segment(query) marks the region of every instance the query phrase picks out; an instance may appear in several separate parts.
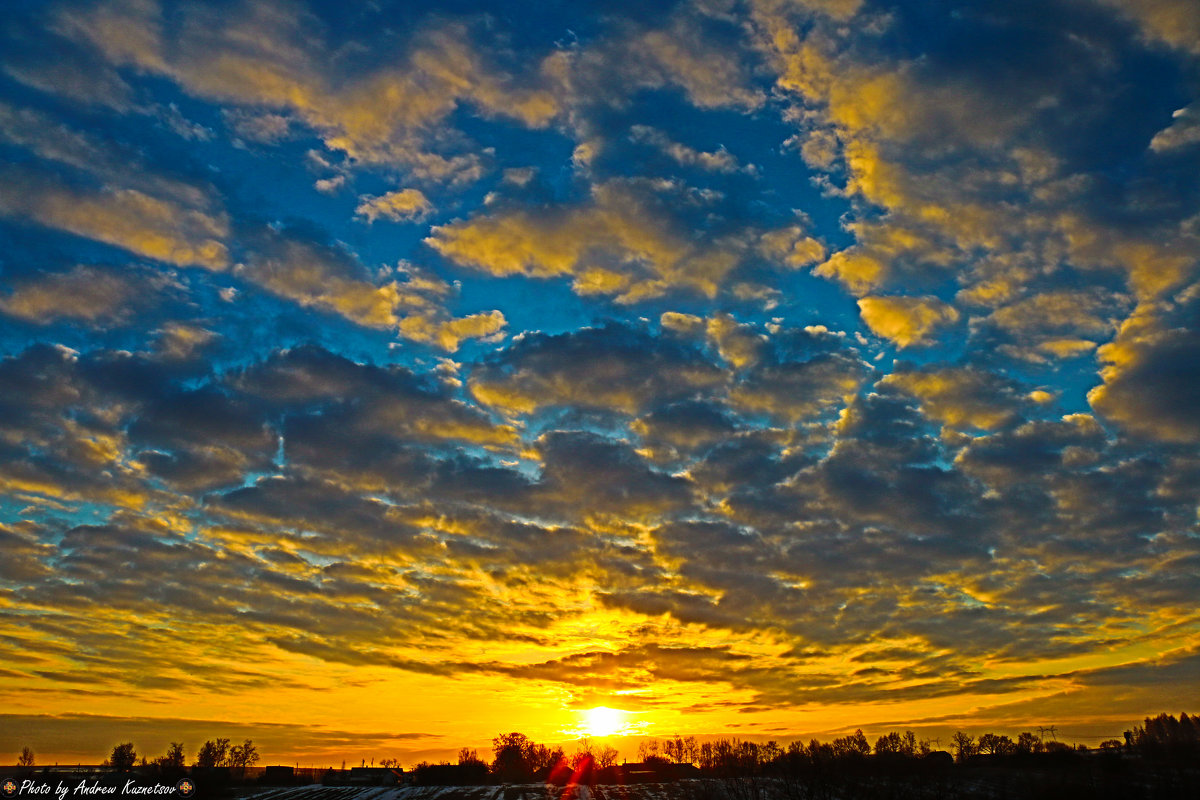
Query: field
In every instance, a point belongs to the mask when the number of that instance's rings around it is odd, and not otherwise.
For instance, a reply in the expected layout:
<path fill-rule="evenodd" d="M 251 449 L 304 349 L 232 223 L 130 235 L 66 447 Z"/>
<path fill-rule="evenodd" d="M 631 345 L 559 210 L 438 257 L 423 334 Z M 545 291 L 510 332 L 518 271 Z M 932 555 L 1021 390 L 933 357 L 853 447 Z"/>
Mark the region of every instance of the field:
<path fill-rule="evenodd" d="M 1171 800 L 1200 797 L 1200 772 L 1194 769 L 1126 770 L 1116 772 L 1079 767 L 1059 770 L 957 769 L 934 775 L 878 775 L 810 777 L 802 779 L 709 779 L 619 786 L 607 785 L 560 787 L 542 784 L 467 786 L 329 787 L 317 785 L 239 792 L 239 800 L 960 800 Z"/>

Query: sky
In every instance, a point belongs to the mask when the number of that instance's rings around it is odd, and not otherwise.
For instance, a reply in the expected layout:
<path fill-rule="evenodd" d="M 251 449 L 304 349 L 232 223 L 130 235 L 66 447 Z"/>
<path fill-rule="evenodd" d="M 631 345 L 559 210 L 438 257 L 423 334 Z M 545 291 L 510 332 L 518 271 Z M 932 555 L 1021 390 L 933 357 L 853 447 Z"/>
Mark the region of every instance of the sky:
<path fill-rule="evenodd" d="M 1092 744 L 1200 693 L 1200 18 L 1193 0 L 980 0 L 968 3 L 807 0 L 372 3 L 132 0 L 17 2 L 0 6 L 0 761 L 30 745 L 40 762 L 98 762 L 121 740 L 152 756 L 183 740 L 190 760 L 204 738 L 254 738 L 266 764 L 434 758 L 514 729 L 550 743 L 590 734 L 829 738 L 851 729 L 1016 732 L 1054 724 L 1060 736 Z"/>

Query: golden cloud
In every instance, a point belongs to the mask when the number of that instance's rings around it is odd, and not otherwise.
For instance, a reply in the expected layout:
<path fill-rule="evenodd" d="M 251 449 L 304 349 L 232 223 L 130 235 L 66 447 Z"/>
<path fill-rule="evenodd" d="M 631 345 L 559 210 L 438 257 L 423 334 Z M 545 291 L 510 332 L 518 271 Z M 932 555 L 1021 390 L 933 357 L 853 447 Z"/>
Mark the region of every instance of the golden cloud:
<path fill-rule="evenodd" d="M 145 297 L 147 289 L 146 281 L 135 281 L 115 270 L 79 265 L 68 272 L 48 275 L 41 278 L 22 282 L 9 294 L 0 298 L 0 311 L 36 324 L 48 324 L 58 319 L 76 319 L 92 324 L 122 320 L 132 310 L 137 300 Z M 151 279 L 149 288 L 153 289 L 162 282 Z"/>
<path fill-rule="evenodd" d="M 1089 391 L 1088 400 L 1097 412 L 1135 434 L 1167 442 L 1184 443 L 1200 443 L 1200 422 L 1195 413 L 1197 387 L 1200 383 L 1197 365 L 1200 361 L 1200 339 L 1194 329 L 1170 325 L 1169 310 L 1161 305 L 1148 303 L 1140 306 L 1122 325 L 1115 339 L 1099 348 L 1097 356 L 1103 367 L 1100 372 L 1103 383 Z"/>
<path fill-rule="evenodd" d="M 400 163 L 422 179 L 455 182 L 474 180 L 482 171 L 475 154 L 445 155 L 432 151 L 427 140 L 431 127 L 451 114 L 461 100 L 474 105 L 484 114 L 506 116 L 532 127 L 545 126 L 558 111 L 558 103 L 548 90 L 520 83 L 487 63 L 471 45 L 466 27 L 452 23 L 422 32 L 400 67 L 382 67 L 353 75 L 335 75 L 327 68 L 335 59 L 320 41 L 320 27 L 314 18 L 273 2 L 246 3 L 234 9 L 189 8 L 169 35 L 164 31 L 159 6 L 150 0 L 108 5 L 88 12 L 64 12 L 58 25 L 72 36 L 88 40 L 116 65 L 128 64 L 172 78 L 191 94 L 241 105 L 289 111 L 320 134 L 326 145 L 366 164 Z"/>
<path fill-rule="evenodd" d="M 1068 252 L 1073 262 L 1082 266 L 1117 268 L 1127 273 L 1130 287 L 1140 300 L 1154 300 L 1173 290 L 1179 289 L 1196 276 L 1200 268 L 1200 236 L 1183 224 L 1167 227 L 1153 233 L 1127 232 L 1068 213 L 1059 217 L 1058 224 L 1066 239 Z"/>
<path fill-rule="evenodd" d="M 762 93 L 749 87 L 746 70 L 732 51 L 712 46 L 707 42 L 700 29 L 685 15 L 677 14 L 668 27 L 643 33 L 627 45 L 633 63 L 650 67 L 650 74 L 658 73 L 663 81 L 673 83 L 683 88 L 692 104 L 700 108 L 739 107 L 745 109 L 756 109 L 765 102 Z M 636 79 L 644 81 L 649 77 L 644 70 Z"/>
<path fill-rule="evenodd" d="M 396 222 L 419 221 L 429 215 L 433 209 L 432 204 L 420 190 L 408 188 L 402 190 L 392 191 L 380 196 L 362 195 L 355 211 L 355 215 L 366 219 L 368 223 L 374 223 L 377 219 L 384 218 Z"/>
<path fill-rule="evenodd" d="M 879 381 L 880 385 L 894 387 L 914 396 L 919 400 L 922 412 L 927 416 L 953 428 L 973 427 L 984 430 L 995 430 L 1014 420 L 1022 397 L 1009 382 L 997 375 L 971 367 L 948 367 L 944 368 L 893 372 Z"/>
<path fill-rule="evenodd" d="M 958 321 L 960 315 L 956 309 L 935 297 L 869 296 L 858 300 L 861 318 L 876 335 L 889 339 L 904 348 L 915 345 L 926 345 L 932 342 L 931 334 L 938 328 Z"/>
<path fill-rule="evenodd" d="M 228 264 L 227 248 L 221 241 L 229 236 L 229 223 L 225 214 L 187 206 L 132 189 L 96 190 L 72 189 L 56 183 L 48 175 L 21 171 L 8 171 L 0 182 L 0 214 L 27 218 L 38 223 L 118 247 L 141 256 L 180 266 L 199 266 L 222 271 Z"/>
<path fill-rule="evenodd" d="M 705 325 L 704 319 L 696 315 L 679 312 L 668 311 L 660 315 L 660 324 L 664 330 L 668 330 L 687 335 L 693 334 L 704 329 Z"/>
<path fill-rule="evenodd" d="M 750 325 L 737 323 L 733 317 L 727 314 L 717 314 L 708 320 L 706 330 L 709 339 L 716 347 L 721 357 L 735 369 L 739 370 L 759 362 L 766 337 L 755 332 L 754 327 Z"/>
<path fill-rule="evenodd" d="M 418 315 L 412 315 L 400 321 L 398 328 L 401 335 L 408 339 L 435 344 L 444 350 L 451 352 L 456 351 L 464 339 L 486 339 L 502 332 L 507 324 L 504 314 L 496 309 L 455 319 L 444 320 L 432 319 Z"/>
<path fill-rule="evenodd" d="M 1148 40 L 1160 42 L 1196 54 L 1200 54 L 1200 18 L 1193 3 L 1188 0 L 1099 0 L 1135 22 Z"/>
<path fill-rule="evenodd" d="M 341 249 L 274 232 L 261 232 L 257 248 L 247 263 L 238 267 L 238 273 L 274 294 L 304 306 L 334 313 L 365 327 L 396 330 L 406 338 L 431 344 L 454 351 L 464 339 L 491 336 L 503 329 L 506 320 L 498 310 L 452 320 L 443 303 L 453 288 L 435 275 L 403 263 L 399 270 L 407 280 L 374 279 L 355 257 Z"/>
<path fill-rule="evenodd" d="M 365 327 L 388 328 L 397 326 L 399 322 L 398 310 L 417 300 L 419 305 L 423 302 L 404 291 L 400 283 L 393 281 L 380 285 L 334 273 L 328 263 L 299 247 L 295 247 L 281 259 L 275 258 L 257 259 L 243 271 L 254 282 L 274 293 L 304 306 L 333 312 Z"/>
<path fill-rule="evenodd" d="M 733 270 L 739 259 L 739 254 L 718 244 L 702 247 L 671 230 L 671 226 L 630 187 L 603 183 L 593 189 L 593 202 L 584 206 L 553 209 L 538 213 L 522 209 L 507 210 L 435 227 L 426 242 L 449 260 L 498 276 L 519 275 L 545 278 L 571 276 L 576 293 L 615 295 L 618 302 L 629 302 L 663 294 L 671 288 L 684 287 L 714 297 L 722 280 Z"/>
<path fill-rule="evenodd" d="M 824 260 L 827 251 L 820 242 L 807 235 L 804 229 L 799 226 L 790 226 L 785 228 L 767 232 L 761 237 L 760 248 L 765 257 L 777 260 L 790 267 L 797 268 L 806 266 Z"/>

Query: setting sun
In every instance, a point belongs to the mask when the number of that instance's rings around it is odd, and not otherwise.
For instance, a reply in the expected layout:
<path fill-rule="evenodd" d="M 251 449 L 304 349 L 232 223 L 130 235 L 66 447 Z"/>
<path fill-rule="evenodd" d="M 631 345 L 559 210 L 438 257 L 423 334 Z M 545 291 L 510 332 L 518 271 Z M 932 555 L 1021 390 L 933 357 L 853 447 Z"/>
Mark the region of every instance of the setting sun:
<path fill-rule="evenodd" d="M 582 728 L 584 733 L 591 736 L 608 736 L 624 732 L 626 725 L 626 712 L 606 707 L 596 707 L 583 712 Z"/>

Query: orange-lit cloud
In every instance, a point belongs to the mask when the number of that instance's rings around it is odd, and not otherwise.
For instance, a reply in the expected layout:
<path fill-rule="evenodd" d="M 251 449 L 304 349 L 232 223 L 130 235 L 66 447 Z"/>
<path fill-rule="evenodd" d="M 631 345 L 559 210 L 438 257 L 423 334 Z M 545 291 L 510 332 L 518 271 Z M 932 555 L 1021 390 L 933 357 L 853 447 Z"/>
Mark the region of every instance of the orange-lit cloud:
<path fill-rule="evenodd" d="M 1153 305 L 1140 306 L 1123 324 L 1115 339 L 1099 348 L 1098 356 L 1103 366 L 1101 373 L 1104 382 L 1090 391 L 1088 398 L 1092 406 L 1101 414 L 1135 433 L 1169 442 L 1192 443 L 1200 436 L 1200 428 L 1193 413 L 1193 383 L 1197 338 L 1189 329 L 1170 325 L 1171 314 L 1157 313 Z M 1194 296 L 1185 307 L 1194 307 Z"/>
<path fill-rule="evenodd" d="M 930 334 L 939 327 L 956 322 L 960 316 L 956 309 L 934 297 L 869 296 L 858 301 L 861 317 L 873 333 L 893 341 L 902 348 L 914 345 L 927 344 L 931 341 Z"/>
<path fill-rule="evenodd" d="M 545 278 L 571 276 L 575 290 L 582 295 L 612 295 L 625 302 L 661 295 L 671 288 L 684 287 L 712 296 L 740 258 L 735 250 L 720 243 L 701 249 L 676 231 L 653 204 L 626 185 L 595 186 L 593 202 L 585 206 L 556 209 L 536 215 L 523 210 L 502 211 L 436 227 L 427 242 L 441 254 L 455 261 L 497 276 L 520 275 Z"/>
<path fill-rule="evenodd" d="M 394 221 L 418 221 L 426 216 L 432 211 L 432 207 L 425 195 L 418 190 L 409 188 L 390 192 L 379 196 L 362 196 L 355 212 L 356 216 L 364 218 L 370 224 L 381 218 L 385 218 Z"/>
<path fill-rule="evenodd" d="M 245 106 L 287 110 L 319 132 L 329 148 L 343 151 L 361 162 L 402 164 L 423 180 L 462 182 L 477 177 L 481 168 L 475 154 L 441 155 L 426 143 L 427 128 L 450 115 L 459 99 L 478 105 L 485 113 L 506 115 L 532 126 L 543 126 L 558 112 L 555 97 L 542 87 L 514 85 L 512 77 L 485 65 L 460 25 L 430 30 L 408 54 L 406 69 L 381 68 L 334 81 L 319 68 L 327 56 L 322 45 L 303 35 L 303 23 L 313 21 L 274 3 L 242 5 L 226 15 L 201 7 L 188 7 L 185 20 L 168 34 L 156 1 L 111 4 L 86 12 L 65 12 L 59 24 L 70 35 L 88 41 L 117 65 L 130 65 L 169 77 L 200 96 Z"/>
<path fill-rule="evenodd" d="M 29 281 L 19 285 L 9 294 L 0 298 L 0 311 L 34 323 L 47 324 L 59 319 L 70 318 L 93 324 L 118 321 L 129 316 L 145 293 L 146 285 L 139 286 L 121 273 L 78 265 L 68 272 L 48 275 L 40 280 Z M 152 288 L 157 281 L 151 277 L 147 282 Z"/>
<path fill-rule="evenodd" d="M 1002 426 L 1015 419 L 1019 397 L 1008 381 L 991 373 L 971 368 L 944 368 L 932 370 L 898 371 L 884 377 L 881 382 L 912 394 L 920 400 L 922 410 L 932 418 L 952 427 L 968 426 L 988 430 Z"/>
<path fill-rule="evenodd" d="M 77 190 L 55 184 L 50 176 L 10 171 L 6 177 L 4 190 L 0 191 L 0 214 L 25 219 L 115 246 L 137 255 L 181 266 L 200 265 L 217 271 L 229 266 L 228 250 L 223 240 L 228 234 L 229 220 L 224 213 L 186 206 L 133 189 L 99 191 Z"/>

